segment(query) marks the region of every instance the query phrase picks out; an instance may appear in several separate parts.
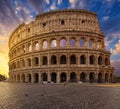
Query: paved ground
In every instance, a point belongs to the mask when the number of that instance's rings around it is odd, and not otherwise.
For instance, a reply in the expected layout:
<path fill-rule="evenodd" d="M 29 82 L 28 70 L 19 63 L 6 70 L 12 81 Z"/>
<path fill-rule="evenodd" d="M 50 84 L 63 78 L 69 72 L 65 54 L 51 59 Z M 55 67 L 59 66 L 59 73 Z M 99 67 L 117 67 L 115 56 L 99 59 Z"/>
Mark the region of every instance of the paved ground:
<path fill-rule="evenodd" d="M 37 84 L 26 84 L 8 83 L 4 83 L 0 82 L 0 109 L 120 109 L 120 87 L 114 86 L 116 87 L 111 87 L 110 85 L 106 85 L 88 84 L 68 84 L 64 86 L 64 84 L 43 84 L 45 85 Z"/>

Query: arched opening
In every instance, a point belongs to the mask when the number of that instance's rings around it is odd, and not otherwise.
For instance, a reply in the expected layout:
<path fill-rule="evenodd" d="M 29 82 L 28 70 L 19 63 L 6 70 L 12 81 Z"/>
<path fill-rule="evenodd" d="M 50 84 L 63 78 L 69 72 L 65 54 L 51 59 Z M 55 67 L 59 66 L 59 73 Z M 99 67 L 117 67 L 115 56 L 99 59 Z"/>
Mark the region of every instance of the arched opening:
<path fill-rule="evenodd" d="M 91 83 L 94 82 L 95 78 L 95 76 L 94 72 L 90 72 L 89 76 L 89 80 Z"/>
<path fill-rule="evenodd" d="M 100 55 L 98 58 L 98 65 L 102 65 L 102 57 Z"/>
<path fill-rule="evenodd" d="M 28 79 L 28 82 L 31 82 L 31 74 L 29 74 L 27 75 Z"/>
<path fill-rule="evenodd" d="M 90 64 L 93 65 L 95 64 L 95 59 L 94 55 L 91 55 L 89 58 Z"/>
<path fill-rule="evenodd" d="M 51 73 L 51 81 L 55 83 L 56 83 L 57 80 L 56 77 L 57 76 L 56 73 L 52 72 L 54 73 Z"/>
<path fill-rule="evenodd" d="M 20 62 L 18 60 L 17 64 L 17 68 L 20 68 Z"/>
<path fill-rule="evenodd" d="M 66 56 L 64 55 L 63 54 L 60 58 L 60 64 L 66 64 Z"/>
<path fill-rule="evenodd" d="M 22 48 L 22 53 L 25 53 L 26 51 L 25 45 L 23 45 Z"/>
<path fill-rule="evenodd" d="M 86 80 L 86 76 L 85 72 L 82 72 L 80 75 L 80 81 L 85 82 Z"/>
<path fill-rule="evenodd" d="M 31 59 L 29 57 L 27 60 L 28 67 L 31 67 Z"/>
<path fill-rule="evenodd" d="M 25 75 L 23 73 L 21 77 L 23 84 L 25 81 Z"/>
<path fill-rule="evenodd" d="M 37 42 L 35 42 L 35 49 L 37 52 L 40 48 L 39 43 Z"/>
<path fill-rule="evenodd" d="M 65 23 L 65 21 L 63 20 L 61 20 L 61 25 L 64 25 Z"/>
<path fill-rule="evenodd" d="M 39 58 L 38 57 L 34 57 L 34 65 L 37 66 L 39 65 Z"/>
<path fill-rule="evenodd" d="M 37 83 L 39 82 L 39 75 L 40 74 L 36 73 L 34 75 L 34 82 Z"/>
<path fill-rule="evenodd" d="M 70 64 L 76 64 L 76 59 L 75 55 L 71 55 L 70 58 Z"/>
<path fill-rule="evenodd" d="M 98 82 L 101 83 L 102 81 L 102 73 L 98 73 Z"/>
<path fill-rule="evenodd" d="M 105 82 L 108 82 L 108 73 L 106 73 L 105 76 Z"/>
<path fill-rule="evenodd" d="M 29 42 L 28 47 L 28 51 L 31 52 L 32 50 L 32 46 Z"/>
<path fill-rule="evenodd" d="M 17 75 L 17 82 L 20 82 L 20 75 Z"/>
<path fill-rule="evenodd" d="M 91 38 L 89 41 L 89 48 L 93 48 L 93 40 Z"/>
<path fill-rule="evenodd" d="M 57 60 L 55 55 L 52 55 L 51 58 L 51 64 L 53 65 L 57 64 Z"/>
<path fill-rule="evenodd" d="M 85 39 L 83 38 L 81 38 L 80 41 L 80 47 L 84 47 L 85 43 Z"/>
<path fill-rule="evenodd" d="M 47 81 L 47 75 L 48 74 L 44 73 L 42 75 L 42 81 Z"/>
<path fill-rule="evenodd" d="M 48 45 L 48 44 L 46 40 L 44 40 L 43 43 L 43 49 L 47 49 Z"/>
<path fill-rule="evenodd" d="M 53 39 L 51 42 L 51 48 L 56 48 L 57 47 L 57 43 L 56 39 Z"/>
<path fill-rule="evenodd" d="M 106 66 L 109 65 L 109 61 L 107 57 L 105 59 L 105 64 Z"/>
<path fill-rule="evenodd" d="M 111 72 L 110 77 L 110 82 L 112 82 L 112 77 L 113 77 Z"/>
<path fill-rule="evenodd" d="M 76 75 L 73 71 L 70 75 L 70 82 L 76 82 Z"/>
<path fill-rule="evenodd" d="M 66 73 L 64 72 L 62 72 L 60 76 L 60 81 L 62 82 L 66 82 Z"/>
<path fill-rule="evenodd" d="M 43 56 L 43 65 L 47 65 L 48 62 L 47 57 L 48 56 Z"/>
<path fill-rule="evenodd" d="M 21 65 L 23 69 L 25 66 L 25 60 L 23 60 L 25 59 L 21 60 Z"/>
<path fill-rule="evenodd" d="M 73 38 L 71 38 L 70 41 L 70 46 L 74 47 L 76 43 L 75 39 Z"/>
<path fill-rule="evenodd" d="M 62 38 L 60 41 L 60 47 L 65 47 L 66 45 L 66 39 Z"/>
<path fill-rule="evenodd" d="M 80 64 L 86 64 L 86 59 L 85 55 L 81 55 L 80 58 Z"/>

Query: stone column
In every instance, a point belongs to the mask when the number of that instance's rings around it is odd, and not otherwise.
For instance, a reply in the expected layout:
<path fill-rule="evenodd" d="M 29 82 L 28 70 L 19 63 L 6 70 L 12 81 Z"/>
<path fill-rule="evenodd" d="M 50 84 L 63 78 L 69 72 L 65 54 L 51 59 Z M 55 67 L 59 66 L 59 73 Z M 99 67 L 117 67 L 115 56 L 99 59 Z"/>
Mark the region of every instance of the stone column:
<path fill-rule="evenodd" d="M 28 82 L 28 78 L 26 73 L 25 76 L 25 82 Z"/>
<path fill-rule="evenodd" d="M 68 70 L 66 73 L 66 82 L 70 82 L 70 72 Z"/>
<path fill-rule="evenodd" d="M 98 72 L 95 72 L 95 82 L 99 81 L 98 80 Z"/>
<path fill-rule="evenodd" d="M 31 73 L 31 83 L 34 83 L 34 73 Z"/>
<path fill-rule="evenodd" d="M 46 81 L 51 82 L 51 76 L 50 72 L 46 73 L 48 74 L 48 80 Z"/>
<path fill-rule="evenodd" d="M 57 75 L 57 83 L 60 83 L 60 72 L 58 70 Z"/>
<path fill-rule="evenodd" d="M 86 72 L 86 82 L 89 82 L 89 72 Z"/>
<path fill-rule="evenodd" d="M 76 77 L 77 81 L 80 81 L 80 76 L 78 71 L 76 74 Z"/>
<path fill-rule="evenodd" d="M 41 73 L 38 73 L 39 77 L 39 83 L 43 82 L 42 81 L 41 77 Z"/>

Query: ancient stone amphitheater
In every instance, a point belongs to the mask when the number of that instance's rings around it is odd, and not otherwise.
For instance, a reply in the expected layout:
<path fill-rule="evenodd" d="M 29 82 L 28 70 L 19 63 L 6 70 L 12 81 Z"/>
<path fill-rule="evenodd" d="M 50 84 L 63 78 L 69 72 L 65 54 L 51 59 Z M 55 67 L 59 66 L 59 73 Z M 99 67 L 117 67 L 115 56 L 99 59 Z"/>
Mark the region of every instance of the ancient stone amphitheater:
<path fill-rule="evenodd" d="M 105 37 L 100 28 L 99 22 L 96 13 L 84 10 L 67 9 L 65 10 L 61 10 L 53 11 L 42 13 L 36 16 L 35 20 L 28 24 L 22 24 L 17 28 L 14 31 L 11 35 L 9 41 L 9 72 L 10 80 L 14 82 L 30 82 L 34 83 L 39 82 L 37 83 L 46 82 L 54 82 L 58 83 L 63 82 L 76 82 L 80 81 L 85 82 L 112 82 L 114 75 L 114 69 L 110 63 L 110 54 L 105 48 L 104 39 Z"/>

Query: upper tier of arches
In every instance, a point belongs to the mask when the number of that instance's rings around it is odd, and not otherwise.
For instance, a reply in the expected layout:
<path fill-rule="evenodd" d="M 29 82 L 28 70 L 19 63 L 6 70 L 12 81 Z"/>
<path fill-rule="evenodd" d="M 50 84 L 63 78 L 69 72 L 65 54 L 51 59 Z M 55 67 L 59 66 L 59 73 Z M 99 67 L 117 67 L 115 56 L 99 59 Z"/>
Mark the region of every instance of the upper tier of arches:
<path fill-rule="evenodd" d="M 33 21 L 28 24 L 22 24 L 17 28 L 14 31 L 11 35 L 9 41 L 9 47 L 11 48 L 17 44 L 17 43 L 22 41 L 30 37 L 34 37 L 34 36 L 43 34 L 48 33 L 62 31 L 83 31 L 90 32 L 103 35 L 100 28 L 97 16 L 98 15 L 92 12 L 80 10 L 71 10 L 67 9 L 69 10 L 64 10 L 52 12 L 52 13 L 50 12 L 41 14 L 36 17 L 35 21 Z"/>

